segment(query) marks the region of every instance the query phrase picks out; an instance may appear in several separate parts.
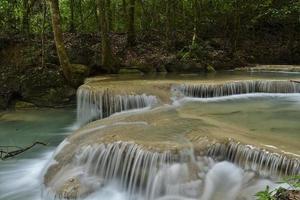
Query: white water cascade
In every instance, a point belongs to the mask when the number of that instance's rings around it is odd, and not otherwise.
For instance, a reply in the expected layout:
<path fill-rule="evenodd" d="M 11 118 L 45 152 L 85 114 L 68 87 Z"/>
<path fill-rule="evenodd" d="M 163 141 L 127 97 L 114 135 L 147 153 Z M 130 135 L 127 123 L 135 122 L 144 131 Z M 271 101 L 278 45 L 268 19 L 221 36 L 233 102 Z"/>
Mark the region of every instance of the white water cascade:
<path fill-rule="evenodd" d="M 265 186 L 275 187 L 274 183 L 269 180 L 274 180 L 281 176 L 300 174 L 300 166 L 299 159 L 294 159 L 287 156 L 260 150 L 248 145 L 232 142 L 212 145 L 206 152 L 195 152 L 191 149 L 176 150 L 176 152 L 162 151 L 156 151 L 150 148 L 148 149 L 132 142 L 114 141 L 116 142 L 82 146 L 72 153 L 71 162 L 60 164 L 56 173 L 50 170 L 49 174 L 53 175 L 45 185 L 44 199 L 58 199 L 113 200 L 221 200 L 253 200 L 256 192 L 265 189 Z M 84 85 L 79 88 L 77 94 L 77 121 L 82 125 L 89 122 L 107 117 L 115 113 L 139 108 L 151 107 L 159 101 L 152 95 L 118 92 L 108 89 L 96 89 Z M 252 80 L 254 81 L 243 81 L 220 84 L 205 84 L 191 85 L 185 84 L 178 87 L 179 97 L 183 96 L 201 98 L 211 98 L 243 94 L 264 93 L 300 93 L 300 85 L 287 81 Z M 101 128 L 97 127 L 92 130 Z"/>
<path fill-rule="evenodd" d="M 63 199 L 103 199 L 103 191 L 112 190 L 118 191 L 119 200 L 203 200 L 219 200 L 222 196 L 222 200 L 247 199 L 251 200 L 255 192 L 265 188 L 266 184 L 273 186 L 273 182 L 267 181 L 258 188 L 256 183 L 261 180 L 256 177 L 254 173 L 244 171 L 233 164 L 226 162 L 215 163 L 210 157 L 194 157 L 193 151 L 188 149 L 180 151 L 178 155 L 173 155 L 169 152 L 152 152 L 144 149 L 136 144 L 123 142 L 116 142 L 106 145 L 102 144 L 97 146 L 87 146 L 79 150 L 71 163 L 63 168 L 56 175 L 48 186 L 48 192 L 44 198 L 51 199 L 51 191 L 62 191 L 56 198 Z"/>
<path fill-rule="evenodd" d="M 234 163 L 246 170 L 254 171 L 262 176 L 269 177 L 276 177 L 281 176 L 296 175 L 300 174 L 300 163 L 299 159 L 294 158 L 290 158 L 285 155 L 280 155 L 276 153 L 270 153 L 270 152 L 255 148 L 249 145 L 244 145 L 239 143 L 233 142 L 229 142 L 224 144 L 216 144 L 211 147 L 208 152 L 208 156 L 215 158 L 218 160 L 226 160 Z"/>
<path fill-rule="evenodd" d="M 108 89 L 100 90 L 92 90 L 88 87 L 83 87 L 83 86 L 78 89 L 77 94 L 77 122 L 81 125 L 88 123 L 88 122 L 107 117 L 115 113 L 124 111 L 129 110 L 150 107 L 156 104 L 157 100 L 155 96 L 148 95 L 144 94 L 139 95 L 133 94 L 134 95 L 128 94 L 119 95 L 115 94 Z"/>
<path fill-rule="evenodd" d="M 231 82 L 220 84 L 185 84 L 181 85 L 178 89 L 186 96 L 190 97 L 207 98 L 227 96 L 234 95 L 242 94 L 257 93 L 300 93 L 300 84 L 288 81 L 262 80 L 251 80 L 247 81 L 241 81 Z"/>

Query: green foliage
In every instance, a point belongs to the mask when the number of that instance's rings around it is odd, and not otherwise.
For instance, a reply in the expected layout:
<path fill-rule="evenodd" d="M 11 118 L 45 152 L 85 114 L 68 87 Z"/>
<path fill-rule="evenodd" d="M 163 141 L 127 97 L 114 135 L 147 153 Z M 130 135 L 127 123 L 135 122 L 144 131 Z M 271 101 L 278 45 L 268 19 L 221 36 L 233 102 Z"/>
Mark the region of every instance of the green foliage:
<path fill-rule="evenodd" d="M 264 191 L 261 191 L 255 194 L 257 195 L 255 195 L 257 198 L 257 200 L 274 200 L 276 199 L 272 196 L 275 194 L 275 191 L 270 191 L 270 189 L 268 185 Z"/>
<path fill-rule="evenodd" d="M 252 37 L 261 37 L 274 31 L 279 31 L 282 35 L 282 39 L 290 40 L 288 33 L 294 33 L 295 36 L 300 30 L 300 0 L 287 0 L 283 1 L 277 0 L 182 0 L 136 0 L 135 7 L 135 28 L 137 33 L 153 33 L 165 36 L 166 40 L 171 39 L 175 40 L 180 37 L 185 39 L 183 46 L 187 46 L 181 56 L 183 59 L 196 57 L 205 54 L 199 42 L 210 38 L 224 38 L 230 40 L 230 45 L 235 48 L 239 46 L 239 41 Z M 49 9 L 45 11 L 44 7 L 47 6 L 46 0 L 0 0 L 0 34 L 23 33 L 22 26 L 25 8 L 23 2 L 29 1 L 30 9 L 29 15 L 30 33 L 38 35 L 42 32 L 51 33 L 51 23 Z M 74 32 L 87 33 L 95 33 L 99 31 L 100 22 L 97 16 L 95 0 L 59 0 L 62 25 L 62 30 L 65 32 L 71 31 L 72 24 L 74 27 Z M 110 0 L 109 11 L 109 15 L 110 31 L 115 32 L 127 33 L 128 24 L 128 8 L 129 0 Z M 194 32 L 197 32 L 197 42 L 199 46 L 191 46 Z M 279 30 L 273 30 L 275 26 Z M 147 34 L 140 34 L 143 36 Z"/>
<path fill-rule="evenodd" d="M 277 189 L 271 191 L 268 185 L 264 191 L 260 191 L 256 193 L 257 200 L 276 200 L 274 196 L 274 195 L 278 193 L 281 193 L 286 190 L 282 188 L 281 187 Z M 283 179 L 284 180 L 277 183 L 288 184 L 289 186 L 289 188 L 287 189 L 293 190 L 300 189 L 300 175 L 297 175 L 293 176 L 289 176 Z"/>
<path fill-rule="evenodd" d="M 186 60 L 202 58 L 207 57 L 208 53 L 208 49 L 206 49 L 205 45 L 201 43 L 194 43 L 194 44 L 184 47 L 183 49 L 179 51 L 178 56 L 181 60 Z"/>

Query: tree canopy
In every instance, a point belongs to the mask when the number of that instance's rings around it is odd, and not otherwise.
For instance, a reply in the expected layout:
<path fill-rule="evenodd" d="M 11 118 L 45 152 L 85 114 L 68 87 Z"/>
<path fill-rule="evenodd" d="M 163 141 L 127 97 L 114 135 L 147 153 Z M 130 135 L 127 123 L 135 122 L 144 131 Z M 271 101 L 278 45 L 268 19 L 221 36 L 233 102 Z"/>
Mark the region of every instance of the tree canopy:
<path fill-rule="evenodd" d="M 100 1 L 100 3 L 106 2 L 106 9 L 110 31 L 119 32 L 126 32 L 133 29 L 138 32 L 155 30 L 163 34 L 168 34 L 174 36 L 182 32 L 191 33 L 197 27 L 196 31 L 200 38 L 219 36 L 233 37 L 232 39 L 249 36 L 257 32 L 258 29 L 263 30 L 267 28 L 276 28 L 277 31 L 287 32 L 299 30 L 300 20 L 300 2 L 297 0 L 224 0 L 110 0 L 106 1 Z M 24 33 L 29 32 L 32 34 L 40 34 L 43 28 L 47 32 L 51 32 L 51 27 L 50 12 L 46 5 L 45 0 L 0 0 L 0 29 L 2 33 Z M 63 31 L 86 33 L 97 32 L 101 25 L 97 16 L 97 0 L 59 0 Z M 46 18 L 44 28 L 43 26 L 44 17 Z M 177 37 L 169 37 L 173 39 Z"/>

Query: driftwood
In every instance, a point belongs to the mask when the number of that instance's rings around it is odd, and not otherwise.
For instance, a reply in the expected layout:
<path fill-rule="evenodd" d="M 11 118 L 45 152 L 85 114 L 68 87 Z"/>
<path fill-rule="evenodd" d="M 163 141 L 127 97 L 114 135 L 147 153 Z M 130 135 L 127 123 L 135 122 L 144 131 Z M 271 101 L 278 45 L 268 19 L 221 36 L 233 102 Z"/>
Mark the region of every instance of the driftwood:
<path fill-rule="evenodd" d="M 1 160 L 5 160 L 9 158 L 13 157 L 25 152 L 26 151 L 27 151 L 37 145 L 41 145 L 45 146 L 48 145 L 42 142 L 38 142 L 38 141 L 29 146 L 24 148 L 15 146 L 0 146 L 0 158 Z M 10 150 L 8 149 L 16 149 L 14 150 L 8 151 Z"/>
<path fill-rule="evenodd" d="M 296 80 L 290 80 L 290 82 L 299 83 L 300 83 L 300 81 Z"/>

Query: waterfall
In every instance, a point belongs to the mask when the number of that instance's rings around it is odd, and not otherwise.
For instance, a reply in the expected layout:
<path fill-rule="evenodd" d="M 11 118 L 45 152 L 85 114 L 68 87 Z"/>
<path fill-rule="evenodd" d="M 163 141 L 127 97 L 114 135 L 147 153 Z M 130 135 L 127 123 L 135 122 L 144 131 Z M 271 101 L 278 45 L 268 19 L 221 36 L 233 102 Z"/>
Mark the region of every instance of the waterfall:
<path fill-rule="evenodd" d="M 109 184 L 111 182 L 117 182 L 119 186 L 130 194 L 130 199 L 134 199 L 133 195 L 145 194 L 150 197 L 152 191 L 152 187 L 155 187 L 155 176 L 161 168 L 165 167 L 173 163 L 179 159 L 178 155 L 172 155 L 169 151 L 158 153 L 160 152 L 154 152 L 148 151 L 133 143 L 123 142 L 113 142 L 115 143 L 84 146 L 77 151 L 72 162 L 72 168 L 71 169 L 67 167 L 57 174 L 52 180 L 50 184 L 53 187 L 62 187 L 67 179 L 76 179 L 76 176 L 81 176 L 82 169 L 84 169 L 85 177 L 98 177 L 101 183 L 97 185 Z M 64 194 L 62 198 L 74 198 L 74 194 Z M 80 185 L 88 185 L 87 184 L 81 177 L 81 181 Z M 89 184 L 88 187 L 92 187 Z"/>
<path fill-rule="evenodd" d="M 193 150 L 189 149 L 184 149 L 174 154 L 168 151 L 162 152 L 154 152 L 147 150 L 136 144 L 128 142 L 113 142 L 115 143 L 84 146 L 77 151 L 73 158 L 72 162 L 60 169 L 47 186 L 51 194 L 43 194 L 50 199 L 84 199 L 91 196 L 95 199 L 100 199 L 104 197 L 102 191 L 111 188 L 111 184 L 122 195 L 121 200 L 194 200 L 198 199 L 203 200 L 219 200 L 221 196 L 223 200 L 243 199 L 250 196 L 265 188 L 266 184 L 254 190 L 250 188 L 256 185 L 257 177 L 254 173 L 244 171 L 233 164 L 228 162 L 215 163 L 212 158 L 203 156 L 199 157 L 194 156 Z M 242 193 L 245 190 L 247 194 Z"/>
<path fill-rule="evenodd" d="M 300 93 L 300 84 L 288 81 L 266 80 L 251 80 L 247 81 L 243 81 L 231 82 L 220 84 L 194 84 L 196 85 L 189 84 L 184 84 L 179 87 L 179 91 L 184 94 L 183 95 L 191 97 L 207 98 L 227 96 L 233 95 L 253 93 Z"/>
<path fill-rule="evenodd" d="M 97 119 L 101 119 L 109 116 L 117 112 L 135 109 L 148 107 L 152 106 L 158 102 L 155 96 L 151 96 L 144 94 L 140 95 L 132 94 L 117 95 L 112 91 L 108 89 L 98 90 L 94 90 L 87 86 L 81 86 L 77 92 L 77 123 L 84 124 Z"/>
<path fill-rule="evenodd" d="M 118 179 L 122 187 L 128 189 L 129 193 L 132 194 L 136 192 L 142 188 L 136 185 L 153 185 L 149 183 L 154 181 L 148 178 L 153 176 L 157 171 L 157 170 L 164 165 L 172 163 L 178 159 L 169 152 L 163 152 L 161 153 L 148 151 L 133 143 L 121 142 L 117 142 L 109 144 L 104 144 L 92 146 L 86 146 L 78 153 L 75 161 L 75 165 L 82 166 L 84 165 L 88 173 L 89 174 L 95 176 L 102 177 L 105 182 Z"/>
<path fill-rule="evenodd" d="M 262 176 L 271 176 L 275 177 L 278 176 L 282 176 L 295 175 L 300 174 L 300 163 L 299 159 L 294 159 L 289 157 L 285 155 L 280 155 L 276 153 L 271 153 L 267 151 L 261 149 L 257 149 L 251 146 L 233 142 L 232 141 L 225 144 L 216 144 L 211 147 L 208 152 L 208 155 L 219 160 L 227 160 L 236 164 L 246 170 L 250 170 L 254 171 L 258 173 Z"/>

